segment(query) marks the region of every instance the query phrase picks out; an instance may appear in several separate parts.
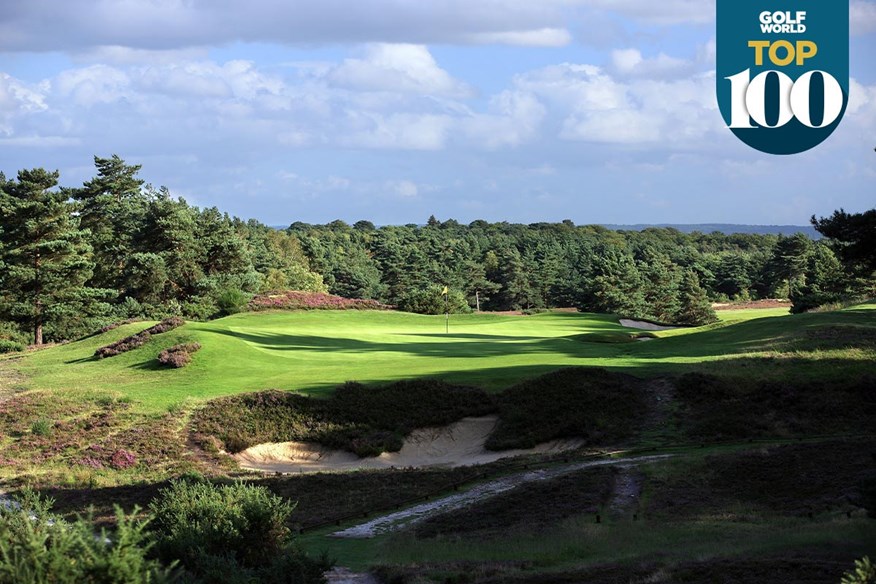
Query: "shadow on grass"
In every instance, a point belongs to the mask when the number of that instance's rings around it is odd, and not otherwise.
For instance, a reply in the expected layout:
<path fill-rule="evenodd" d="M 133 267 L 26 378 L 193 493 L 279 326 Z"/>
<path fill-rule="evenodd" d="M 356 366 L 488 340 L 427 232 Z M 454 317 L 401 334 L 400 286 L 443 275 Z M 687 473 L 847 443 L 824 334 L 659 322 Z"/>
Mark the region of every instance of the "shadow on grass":
<path fill-rule="evenodd" d="M 460 358 L 474 358 L 531 354 L 561 354 L 574 357 L 588 356 L 587 351 L 579 345 L 571 343 L 564 337 L 503 336 L 499 335 L 457 334 L 446 335 L 429 333 L 424 334 L 406 333 L 398 336 L 403 337 L 434 339 L 418 342 L 403 342 L 397 343 L 361 340 L 357 339 L 275 333 L 249 333 L 227 330 L 215 330 L 217 334 L 230 336 L 271 351 L 308 351 L 362 353 L 400 353 L 431 357 Z M 453 339 L 459 342 L 440 342 L 439 339 Z"/>

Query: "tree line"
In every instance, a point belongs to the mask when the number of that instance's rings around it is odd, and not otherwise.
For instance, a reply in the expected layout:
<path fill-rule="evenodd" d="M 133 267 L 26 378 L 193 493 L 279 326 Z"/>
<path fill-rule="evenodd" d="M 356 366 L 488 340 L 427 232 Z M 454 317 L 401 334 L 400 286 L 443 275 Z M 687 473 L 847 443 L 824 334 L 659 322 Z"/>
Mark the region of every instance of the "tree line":
<path fill-rule="evenodd" d="M 255 293 L 290 289 L 331 293 L 350 298 L 369 298 L 415 312 L 487 310 L 536 310 L 554 307 L 573 307 L 671 323 L 701 324 L 714 318 L 709 302 L 784 297 L 801 307 L 872 289 L 872 266 L 854 254 L 867 254 L 871 241 L 844 241 L 842 237 L 862 231 L 859 218 L 872 229 L 873 218 L 837 212 L 833 217 L 812 222 L 829 239 L 814 242 L 802 234 L 790 236 L 702 233 L 685 234 L 670 228 L 620 232 L 593 225 L 577 226 L 570 221 L 524 225 L 477 220 L 467 225 L 431 217 L 425 225 L 377 226 L 368 221 L 314 225 L 297 222 L 282 230 L 230 216 L 215 207 L 200 209 L 137 177 L 141 168 L 114 156 L 95 159 L 96 176 L 77 187 L 59 187 L 59 173 L 39 168 L 19 171 L 13 180 L 0 173 L 0 342 L 28 339 L 36 344 L 82 336 L 113 320 L 178 316 L 203 320 L 237 311 Z"/>

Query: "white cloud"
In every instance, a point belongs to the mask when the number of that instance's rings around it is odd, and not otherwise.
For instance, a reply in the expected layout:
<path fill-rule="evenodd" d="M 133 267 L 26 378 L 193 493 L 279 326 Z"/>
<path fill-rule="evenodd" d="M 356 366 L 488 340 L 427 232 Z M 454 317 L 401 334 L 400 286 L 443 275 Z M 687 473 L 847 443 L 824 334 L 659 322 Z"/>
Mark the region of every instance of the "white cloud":
<path fill-rule="evenodd" d="M 121 46 L 135 49 L 164 50 L 243 42 L 259 42 L 288 44 L 389 42 L 394 43 L 493 43 L 555 46 L 569 42 L 565 24 L 574 6 L 567 0 L 480 0 L 475 3 L 464 0 L 444 0 L 440 2 L 419 2 L 407 0 L 302 0 L 295 2 L 278 2 L 274 0 L 250 0 L 243 2 L 228 0 L 125 0 L 96 2 L 92 0 L 29 0 L 6 10 L 0 22 L 0 50 L 13 51 L 78 50 L 98 47 Z"/>
<path fill-rule="evenodd" d="M 411 93 L 451 97 L 466 97 L 472 95 L 472 90 L 465 84 L 455 79 L 437 64 L 427 48 L 421 45 L 380 43 L 367 47 L 365 57 L 361 59 L 348 59 L 328 73 L 327 78 L 333 84 L 359 90 Z"/>
<path fill-rule="evenodd" d="M 49 88 L 46 84 L 34 86 L 26 84 L 0 71 L 0 132 L 16 117 L 23 114 L 45 111 L 48 107 L 45 102 L 45 94 Z"/>
<path fill-rule="evenodd" d="M 119 69 L 105 65 L 98 64 L 83 68 L 64 71 L 57 77 L 56 86 L 61 96 L 71 98 L 77 105 L 90 106 L 101 103 L 110 103 L 131 96 L 130 78 L 127 73 Z"/>
<path fill-rule="evenodd" d="M 692 64 L 685 60 L 671 57 L 663 53 L 659 53 L 656 57 L 645 59 L 638 49 L 633 48 L 612 51 L 612 63 L 615 71 L 622 75 L 631 76 L 656 77 L 660 78 L 677 76 L 687 74 L 691 71 Z"/>
<path fill-rule="evenodd" d="M 396 181 L 388 181 L 386 186 L 390 193 L 402 198 L 409 198 L 416 197 L 419 193 L 419 189 L 417 184 L 409 180 L 398 180 Z"/>
<path fill-rule="evenodd" d="M 663 25 L 671 25 L 683 23 L 693 23 L 700 24 L 713 22 L 715 15 L 715 5 L 714 0 L 665 0 L 661 2 L 655 2 L 651 0 L 587 0 L 585 6 L 604 9 L 622 14 L 628 17 L 645 23 Z"/>
<path fill-rule="evenodd" d="M 446 115 L 402 113 L 385 115 L 380 113 L 347 111 L 345 128 L 349 131 L 335 137 L 339 144 L 346 147 L 372 148 L 379 149 L 429 150 L 440 150 L 444 148 L 453 122 L 452 118 Z"/>
<path fill-rule="evenodd" d="M 876 2 L 864 0 L 853 0 L 850 4 L 850 31 L 852 35 L 864 35 L 876 32 Z"/>
<path fill-rule="evenodd" d="M 533 30 L 526 30 L 476 33 L 470 37 L 475 44 L 502 44 L 522 46 L 547 47 L 560 47 L 568 45 L 572 40 L 571 35 L 567 29 L 546 27 L 541 29 Z"/>
<path fill-rule="evenodd" d="M 463 132 L 469 143 L 489 149 L 519 146 L 535 136 L 546 113 L 545 107 L 532 95 L 525 92 L 507 90 L 491 99 L 489 113 L 473 115 L 461 122 Z"/>

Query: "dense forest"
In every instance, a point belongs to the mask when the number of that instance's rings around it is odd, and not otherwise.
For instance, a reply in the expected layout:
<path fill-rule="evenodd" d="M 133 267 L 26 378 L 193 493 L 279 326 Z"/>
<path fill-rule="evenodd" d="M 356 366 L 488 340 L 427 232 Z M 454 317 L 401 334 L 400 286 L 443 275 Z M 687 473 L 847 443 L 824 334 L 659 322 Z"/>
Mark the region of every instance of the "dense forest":
<path fill-rule="evenodd" d="M 59 187 L 59 173 L 40 169 L 21 170 L 13 180 L 0 173 L 0 348 L 74 338 L 118 320 L 179 315 L 192 319 L 206 319 L 240 311 L 254 294 L 289 289 L 331 293 L 350 298 L 369 298 L 410 311 L 428 313 L 474 310 L 536 310 L 553 307 L 571 307 L 679 324 L 703 324 L 714 318 L 710 302 L 778 297 L 791 299 L 798 310 L 873 292 L 873 266 L 859 260 L 870 244 L 853 233 L 864 233 L 872 239 L 875 211 L 853 216 L 840 211 L 813 224 L 827 239 L 813 241 L 802 233 L 793 236 L 683 232 L 670 228 L 615 232 L 599 226 L 577 226 L 570 221 L 524 225 L 477 220 L 467 225 L 431 217 L 425 225 L 377 226 L 368 221 L 316 225 L 294 222 L 285 231 L 230 216 L 215 208 L 200 209 L 138 178 L 140 168 L 115 156 L 95 159 L 96 176 L 78 187 Z"/>

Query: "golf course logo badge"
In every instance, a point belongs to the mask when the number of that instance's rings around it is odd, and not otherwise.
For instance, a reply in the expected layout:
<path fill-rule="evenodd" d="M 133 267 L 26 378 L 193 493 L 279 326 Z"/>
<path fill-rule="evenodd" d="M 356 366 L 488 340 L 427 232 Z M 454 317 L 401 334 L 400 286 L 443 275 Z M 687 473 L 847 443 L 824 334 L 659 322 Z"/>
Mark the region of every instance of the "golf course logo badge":
<path fill-rule="evenodd" d="M 849 87 L 849 2 L 830 2 L 823 0 L 717 0 L 717 92 L 719 108 L 728 127 L 741 141 L 762 152 L 783 155 L 800 153 L 815 147 L 829 137 L 839 124 L 846 110 Z"/>

